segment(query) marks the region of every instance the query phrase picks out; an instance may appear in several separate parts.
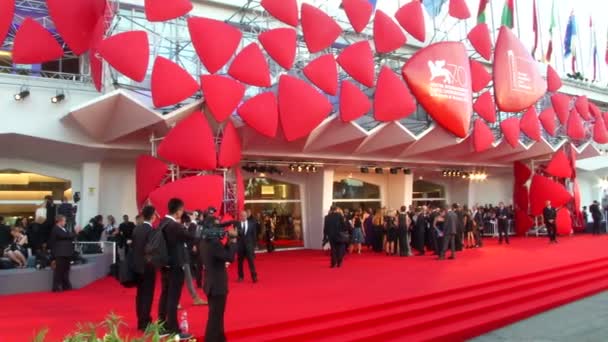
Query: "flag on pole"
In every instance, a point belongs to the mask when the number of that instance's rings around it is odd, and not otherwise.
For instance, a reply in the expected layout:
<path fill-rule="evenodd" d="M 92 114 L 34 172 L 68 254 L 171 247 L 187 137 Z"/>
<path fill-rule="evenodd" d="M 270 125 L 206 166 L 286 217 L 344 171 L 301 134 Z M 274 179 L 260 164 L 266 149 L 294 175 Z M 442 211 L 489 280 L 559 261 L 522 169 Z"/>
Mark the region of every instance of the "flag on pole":
<path fill-rule="evenodd" d="M 608 46 L 607 44 L 605 56 L 605 61 L 607 65 L 608 63 Z M 608 33 L 607 36 L 608 38 Z M 608 42 L 608 39 L 607 40 Z"/>
<path fill-rule="evenodd" d="M 591 54 L 593 61 L 592 66 L 593 64 L 593 77 L 592 82 L 595 82 L 597 78 L 597 63 L 598 59 L 597 42 L 596 33 L 595 29 L 593 25 L 592 17 L 590 17 L 589 26 L 590 24 L 591 40 Z"/>
<path fill-rule="evenodd" d="M 532 50 L 532 54 L 533 58 L 535 58 L 535 54 L 538 46 L 538 24 L 537 13 L 536 0 L 533 0 L 532 5 L 533 3 L 533 24 L 534 40 L 534 44 Z"/>
<path fill-rule="evenodd" d="M 576 72 L 576 50 L 574 44 L 574 39 L 577 34 L 576 21 L 575 16 L 573 10 L 569 17 L 565 35 L 564 44 L 565 50 L 564 57 L 566 58 L 572 56 L 572 73 L 575 74 Z"/>
<path fill-rule="evenodd" d="M 553 31 L 556 26 L 555 11 L 555 0 L 553 0 L 551 10 L 551 18 L 549 30 L 549 41 L 546 56 L 545 58 L 547 63 L 551 63 L 552 54 L 553 50 Z"/>
<path fill-rule="evenodd" d="M 446 2 L 448 0 L 423 0 L 423 4 L 426 9 L 426 10 L 430 17 L 434 18 L 438 16 L 441 12 L 441 10 L 443 6 Z"/>
<path fill-rule="evenodd" d="M 486 21 L 486 8 L 488 4 L 489 0 L 480 0 L 478 10 L 477 19 L 477 23 L 485 23 Z M 608 59 L 608 55 L 607 53 L 607 57 Z M 608 64 L 608 60 L 607 58 L 607 62 Z"/>
<path fill-rule="evenodd" d="M 501 25 L 506 26 L 512 29 L 514 26 L 514 0 L 505 0 L 505 4 L 503 8 L 501 20 Z"/>

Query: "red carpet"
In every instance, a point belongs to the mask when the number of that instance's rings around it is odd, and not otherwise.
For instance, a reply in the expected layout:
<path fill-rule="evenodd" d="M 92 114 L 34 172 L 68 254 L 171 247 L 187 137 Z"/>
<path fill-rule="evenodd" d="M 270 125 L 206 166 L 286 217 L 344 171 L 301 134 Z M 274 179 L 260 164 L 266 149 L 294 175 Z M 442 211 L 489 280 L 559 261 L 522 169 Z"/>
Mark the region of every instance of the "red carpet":
<path fill-rule="evenodd" d="M 488 241 L 485 248 L 469 250 L 459 253 L 456 260 L 436 261 L 431 256 L 402 258 L 371 254 L 348 255 L 342 269 L 330 269 L 327 255 L 320 251 L 293 251 L 259 255 L 257 262 L 260 283 L 231 283 L 226 325 L 229 341 L 457 341 L 472 337 L 559 305 L 608 289 L 608 258 L 605 252 L 608 237 L 577 236 L 561 239 L 559 245 L 549 245 L 545 238 L 513 239 L 511 246 L 497 245 L 495 241 Z M 57 341 L 81 322 L 99 322 L 111 311 L 123 316 L 129 327 L 124 328 L 134 335 L 134 291 L 122 288 L 114 279 L 106 278 L 80 290 L 58 294 L 47 293 L 3 296 L 0 314 L 0 341 L 28 341 L 37 329 L 49 327 L 49 341 Z M 203 334 L 207 307 L 192 307 L 190 298 L 184 289 L 182 304 L 189 314 L 191 331 L 199 337 Z M 233 281 L 236 265 L 232 265 L 231 270 Z"/>

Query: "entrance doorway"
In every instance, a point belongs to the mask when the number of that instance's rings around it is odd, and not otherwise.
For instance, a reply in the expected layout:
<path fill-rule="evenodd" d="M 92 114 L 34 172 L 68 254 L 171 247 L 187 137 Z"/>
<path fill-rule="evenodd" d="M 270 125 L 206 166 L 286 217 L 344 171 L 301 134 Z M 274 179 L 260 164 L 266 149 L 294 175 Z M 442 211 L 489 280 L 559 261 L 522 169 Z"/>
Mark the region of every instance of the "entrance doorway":
<path fill-rule="evenodd" d="M 413 184 L 413 205 L 416 207 L 424 205 L 438 207 L 446 205 L 446 197 L 445 187 L 442 185 L 423 180 L 416 180 Z"/>
<path fill-rule="evenodd" d="M 380 186 L 349 177 L 338 181 L 333 181 L 333 204 L 341 209 L 353 212 L 359 210 L 366 210 L 369 208 L 375 210 L 381 207 L 381 203 Z"/>

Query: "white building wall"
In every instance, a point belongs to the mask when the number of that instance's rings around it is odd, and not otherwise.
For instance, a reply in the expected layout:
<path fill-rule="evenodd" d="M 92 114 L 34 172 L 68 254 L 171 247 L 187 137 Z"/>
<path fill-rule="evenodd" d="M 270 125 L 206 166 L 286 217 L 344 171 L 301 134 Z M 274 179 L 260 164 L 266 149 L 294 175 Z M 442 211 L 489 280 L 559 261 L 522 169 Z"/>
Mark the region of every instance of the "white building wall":
<path fill-rule="evenodd" d="M 492 175 L 490 174 L 487 180 L 480 182 L 471 181 L 469 185 L 469 198 L 468 202 L 469 206 L 477 204 L 483 205 L 488 204 L 496 205 L 501 202 L 505 203 L 505 205 L 510 205 L 513 201 L 513 189 L 514 179 L 512 174 L 504 175 Z"/>
<path fill-rule="evenodd" d="M 135 161 L 131 160 L 109 160 L 101 163 L 100 172 L 99 210 L 98 214 L 106 215 L 112 215 L 120 222 L 122 215 L 127 214 L 132 220 L 138 212 L 136 204 L 136 195 L 135 191 L 136 187 L 135 178 Z"/>

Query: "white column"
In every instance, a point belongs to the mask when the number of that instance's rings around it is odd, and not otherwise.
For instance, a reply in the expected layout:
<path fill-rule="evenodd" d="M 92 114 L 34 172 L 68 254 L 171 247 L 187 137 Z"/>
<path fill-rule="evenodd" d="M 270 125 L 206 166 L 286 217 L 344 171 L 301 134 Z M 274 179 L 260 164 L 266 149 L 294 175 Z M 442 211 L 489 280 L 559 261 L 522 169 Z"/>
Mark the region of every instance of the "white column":
<path fill-rule="evenodd" d="M 322 168 L 319 172 L 308 175 L 307 184 L 305 191 L 305 206 L 306 218 L 304 234 L 304 244 L 306 248 L 313 249 L 320 249 L 323 235 L 323 228 L 324 218 L 330 207 L 333 201 L 333 192 L 334 170 L 330 169 Z"/>
<path fill-rule="evenodd" d="M 101 167 L 100 163 L 83 163 L 81 169 L 82 177 L 81 196 L 81 200 L 78 204 L 79 220 L 79 224 L 83 226 L 86 225 L 89 219 L 99 214 L 99 209 L 100 175 Z"/>
<path fill-rule="evenodd" d="M 386 206 L 390 209 L 398 210 L 402 205 L 408 206 L 412 204 L 413 192 L 413 174 L 407 174 L 400 173 L 398 174 L 389 174 L 388 179 L 388 183 L 386 189 L 387 193 L 385 197 L 387 200 Z"/>

